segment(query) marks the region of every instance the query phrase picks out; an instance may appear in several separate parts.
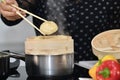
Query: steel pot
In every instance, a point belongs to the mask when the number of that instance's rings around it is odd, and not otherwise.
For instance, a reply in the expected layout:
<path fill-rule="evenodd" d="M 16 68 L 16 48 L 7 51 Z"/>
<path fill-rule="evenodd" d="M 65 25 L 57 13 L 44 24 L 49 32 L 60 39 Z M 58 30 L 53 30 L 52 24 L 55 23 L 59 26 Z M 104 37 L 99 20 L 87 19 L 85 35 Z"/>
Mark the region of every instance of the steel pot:
<path fill-rule="evenodd" d="M 72 74 L 74 66 L 74 54 L 69 54 L 53 55 L 27 55 L 29 54 L 25 55 L 26 69 L 28 75 L 31 76 L 43 76 L 47 77 L 58 76 L 64 76 Z"/>
<path fill-rule="evenodd" d="M 31 55 L 27 54 L 23 55 L 12 52 L 14 54 L 11 54 L 12 57 L 23 60 L 24 62 L 25 60 L 26 73 L 27 71 L 28 76 L 39 77 L 53 77 L 66 76 L 72 74 L 74 66 L 74 54 L 72 53 L 65 54 L 53 55 Z"/>

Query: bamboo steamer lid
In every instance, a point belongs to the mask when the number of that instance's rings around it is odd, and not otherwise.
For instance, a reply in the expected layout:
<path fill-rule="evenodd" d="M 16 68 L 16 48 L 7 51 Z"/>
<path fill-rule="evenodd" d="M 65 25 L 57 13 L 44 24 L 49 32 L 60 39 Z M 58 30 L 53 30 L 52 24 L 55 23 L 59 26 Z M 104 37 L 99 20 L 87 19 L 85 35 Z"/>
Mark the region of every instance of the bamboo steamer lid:
<path fill-rule="evenodd" d="M 72 38 L 70 37 L 72 36 L 59 35 L 56 35 L 52 36 L 38 36 L 27 38 L 25 42 L 25 52 L 26 54 L 35 55 L 55 55 L 66 54 L 70 54 L 74 53 L 74 42 Z"/>
<path fill-rule="evenodd" d="M 93 53 L 100 59 L 106 55 L 113 55 L 117 58 L 115 59 L 120 59 L 120 29 L 111 29 L 113 30 L 108 30 L 100 33 L 93 38 L 91 42 L 92 48 Z"/>

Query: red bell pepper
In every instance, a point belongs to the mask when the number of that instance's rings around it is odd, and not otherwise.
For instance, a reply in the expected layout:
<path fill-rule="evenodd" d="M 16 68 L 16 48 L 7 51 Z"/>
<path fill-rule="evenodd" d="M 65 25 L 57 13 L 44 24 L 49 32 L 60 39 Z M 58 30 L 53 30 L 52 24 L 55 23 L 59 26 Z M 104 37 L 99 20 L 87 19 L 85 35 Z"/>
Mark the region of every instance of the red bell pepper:
<path fill-rule="evenodd" d="M 113 60 L 108 60 L 103 62 L 102 62 L 98 68 L 97 67 L 96 74 L 96 79 L 99 80 L 120 80 L 120 64 L 117 62 Z"/>

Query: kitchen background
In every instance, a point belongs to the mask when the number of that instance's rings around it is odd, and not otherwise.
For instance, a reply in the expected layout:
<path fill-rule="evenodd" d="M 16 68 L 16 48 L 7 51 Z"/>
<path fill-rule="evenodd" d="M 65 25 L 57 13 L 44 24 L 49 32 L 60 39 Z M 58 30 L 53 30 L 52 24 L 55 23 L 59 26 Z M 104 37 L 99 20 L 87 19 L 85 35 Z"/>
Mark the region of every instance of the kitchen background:
<path fill-rule="evenodd" d="M 21 23 L 14 26 L 9 27 L 3 23 L 1 19 L 0 20 L 0 51 L 5 50 L 9 50 L 13 52 L 19 53 L 23 53 L 24 55 L 24 49 L 25 51 L 24 44 L 26 38 L 31 36 L 35 36 L 35 33 L 33 27 L 27 23 L 27 22 L 23 20 Z M 30 16 L 27 18 L 31 21 L 32 21 L 32 17 Z M 21 61 L 21 65 L 24 65 L 24 63 L 25 62 Z M 11 59 L 11 61 L 14 61 L 14 59 Z"/>

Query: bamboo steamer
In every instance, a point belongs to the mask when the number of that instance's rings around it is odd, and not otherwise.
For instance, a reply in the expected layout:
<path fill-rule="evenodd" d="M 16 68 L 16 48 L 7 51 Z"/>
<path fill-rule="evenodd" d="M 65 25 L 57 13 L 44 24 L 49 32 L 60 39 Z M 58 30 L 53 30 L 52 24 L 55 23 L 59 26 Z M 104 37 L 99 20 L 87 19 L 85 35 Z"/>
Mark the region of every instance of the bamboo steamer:
<path fill-rule="evenodd" d="M 102 57 L 108 54 L 114 55 L 116 58 L 116 59 L 120 59 L 120 29 L 114 29 L 112 30 L 108 30 L 101 33 L 100 33 L 93 38 L 91 42 L 93 54 L 97 56 L 97 57 L 101 59 Z"/>
<path fill-rule="evenodd" d="M 73 42 L 74 42 L 72 38 L 70 37 L 72 36 L 59 35 L 56 35 L 52 36 L 38 36 L 27 38 L 25 42 L 25 52 L 26 54 L 35 55 L 55 55 L 64 54 L 68 54 L 68 53 L 70 54 L 74 52 L 74 46 Z"/>

